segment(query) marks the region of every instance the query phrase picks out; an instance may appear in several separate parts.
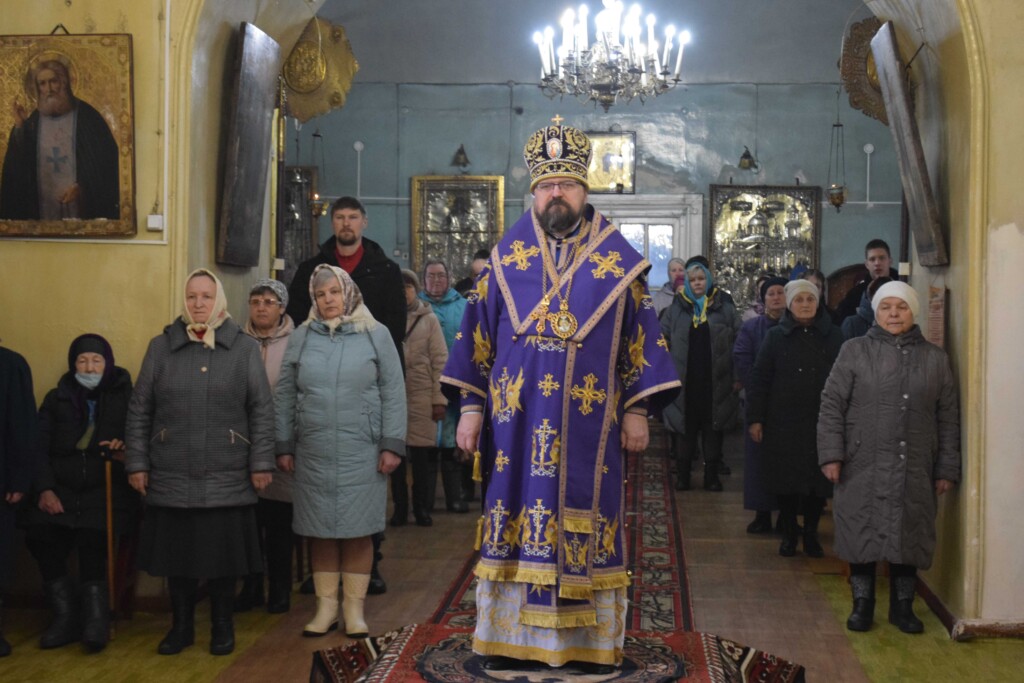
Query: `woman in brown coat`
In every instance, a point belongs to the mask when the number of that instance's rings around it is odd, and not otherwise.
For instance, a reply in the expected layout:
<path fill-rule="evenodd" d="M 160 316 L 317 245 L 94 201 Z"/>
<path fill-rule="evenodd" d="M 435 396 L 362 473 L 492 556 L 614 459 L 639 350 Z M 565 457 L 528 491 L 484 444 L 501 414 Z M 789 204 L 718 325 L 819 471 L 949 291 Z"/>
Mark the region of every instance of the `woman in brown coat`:
<path fill-rule="evenodd" d="M 403 342 L 408 419 L 406 442 L 412 466 L 413 511 L 417 526 L 431 526 L 440 451 L 438 447 L 438 421 L 444 419 L 447 402 L 441 392 L 439 378 L 448 356 L 447 348 L 440 324 L 430 305 L 418 297 L 420 282 L 414 271 L 402 270 L 407 306 L 406 338 Z M 390 522 L 392 526 L 403 526 L 408 520 L 408 489 L 405 459 L 391 475 L 391 485 L 394 510 Z"/>
<path fill-rule="evenodd" d="M 834 483 L 835 553 L 850 563 L 853 608 L 846 627 L 854 631 L 867 631 L 873 622 L 876 561 L 889 561 L 891 580 L 889 621 L 906 633 L 921 633 L 923 625 L 912 612 L 917 570 L 930 568 L 936 541 L 935 520 L 938 496 L 951 489 L 960 477 L 958 395 L 945 351 L 926 341 L 914 321 L 920 309 L 914 289 L 897 280 L 881 286 L 872 299 L 876 323 L 865 336 L 845 342 L 823 390 L 817 433 L 819 460 L 824 476 Z"/>

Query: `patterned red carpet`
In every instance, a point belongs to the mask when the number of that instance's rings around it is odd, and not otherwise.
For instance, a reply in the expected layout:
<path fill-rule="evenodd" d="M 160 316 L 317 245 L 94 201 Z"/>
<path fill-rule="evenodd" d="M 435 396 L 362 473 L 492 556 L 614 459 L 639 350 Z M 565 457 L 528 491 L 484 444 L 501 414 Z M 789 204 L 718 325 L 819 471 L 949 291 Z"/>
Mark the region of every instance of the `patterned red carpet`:
<path fill-rule="evenodd" d="M 319 683 L 405 683 L 422 680 L 434 683 L 464 683 L 468 681 L 515 681 L 519 683 L 566 681 L 660 682 L 665 681 L 790 683 L 804 680 L 804 667 L 716 636 L 692 631 L 693 618 L 679 517 L 662 432 L 654 432 L 651 449 L 628 463 L 627 499 L 628 543 L 635 580 L 628 593 L 627 632 L 623 665 L 613 675 L 589 676 L 568 666 L 556 670 L 540 665 L 513 671 L 491 672 L 481 669 L 481 659 L 470 650 L 475 619 L 475 556 L 468 558 L 427 624 L 414 625 L 346 647 L 333 648 L 315 653 L 310 680 Z"/>

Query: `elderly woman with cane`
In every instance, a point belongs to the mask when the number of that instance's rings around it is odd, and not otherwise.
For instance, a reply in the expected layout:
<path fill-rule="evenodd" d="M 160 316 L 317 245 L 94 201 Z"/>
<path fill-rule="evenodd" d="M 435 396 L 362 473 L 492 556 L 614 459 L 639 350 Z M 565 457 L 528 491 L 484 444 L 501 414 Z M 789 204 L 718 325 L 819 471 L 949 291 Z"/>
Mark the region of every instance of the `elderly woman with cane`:
<path fill-rule="evenodd" d="M 106 646 L 109 636 L 110 573 L 113 537 L 129 532 L 134 526 L 138 495 L 128 486 L 123 465 L 125 423 L 132 385 L 128 371 L 115 365 L 111 346 L 102 336 L 84 333 L 71 342 L 67 362 L 68 369 L 55 388 L 48 392 L 39 411 L 41 459 L 34 484 L 36 503 L 28 512 L 26 543 L 40 570 L 53 618 L 40 637 L 40 647 L 47 650 L 80 640 L 88 651 L 98 652 Z M 80 593 L 68 572 L 67 558 L 77 548 Z"/>

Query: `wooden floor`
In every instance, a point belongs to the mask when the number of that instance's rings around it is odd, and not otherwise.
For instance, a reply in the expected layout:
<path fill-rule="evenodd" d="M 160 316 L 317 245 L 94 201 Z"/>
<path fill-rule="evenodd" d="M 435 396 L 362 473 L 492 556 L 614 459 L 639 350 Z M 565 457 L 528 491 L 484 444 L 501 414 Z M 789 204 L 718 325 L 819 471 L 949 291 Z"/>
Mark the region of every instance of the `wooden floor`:
<path fill-rule="evenodd" d="M 679 493 L 686 557 L 691 584 L 696 628 L 756 647 L 806 666 L 808 681 L 861 682 L 869 680 L 853 651 L 842 623 L 837 619 L 815 577 L 815 573 L 839 573 L 842 565 L 835 559 L 783 558 L 777 554 L 777 536 L 750 536 L 744 530 L 752 515 L 742 509 L 741 441 L 735 435 L 726 441 L 726 459 L 735 474 L 723 478 L 725 492 L 713 493 L 698 490 Z M 383 550 L 386 558 L 381 567 L 389 587 L 387 594 L 368 597 L 367 618 L 373 634 L 427 619 L 470 552 L 476 515 L 439 512 L 435 513 L 433 528 L 410 526 L 388 529 Z M 314 639 L 300 637 L 303 624 L 313 615 L 314 597 L 295 594 L 292 610 L 219 676 L 218 682 L 307 681 L 313 651 L 345 642 L 337 633 Z M 826 552 L 830 553 L 831 521 L 827 514 L 822 523 Z M 699 472 L 694 472 L 694 482 L 700 484 Z"/>

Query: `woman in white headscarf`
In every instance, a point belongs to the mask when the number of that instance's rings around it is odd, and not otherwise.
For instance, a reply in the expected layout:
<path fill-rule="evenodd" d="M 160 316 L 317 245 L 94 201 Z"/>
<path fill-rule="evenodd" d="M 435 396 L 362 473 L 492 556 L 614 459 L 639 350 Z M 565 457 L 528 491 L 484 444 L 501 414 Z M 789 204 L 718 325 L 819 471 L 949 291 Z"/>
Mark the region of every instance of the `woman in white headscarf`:
<path fill-rule="evenodd" d="M 343 614 L 346 634 L 351 638 L 366 637 L 368 630 L 363 611 L 373 559 L 372 534 L 385 530 L 387 478 L 405 456 L 406 400 L 401 361 L 388 329 L 372 317 L 351 277 L 342 269 L 322 263 L 310 277 L 311 317 L 292 333 L 275 390 L 278 467 L 285 472 L 295 471 L 293 532 L 311 538 L 313 579 L 318 611 L 302 632 L 309 637 L 321 636 L 338 627 L 338 580 L 343 579 Z"/>
<path fill-rule="evenodd" d="M 194 607 L 199 579 L 206 579 L 211 602 L 211 654 L 226 655 L 235 649 L 232 614 L 236 577 L 263 571 L 256 521 L 257 493 L 271 483 L 274 466 L 273 402 L 258 343 L 230 319 L 221 283 L 211 271 L 199 269 L 190 274 L 184 288 L 184 313 L 150 342 L 129 406 L 126 433 L 126 468 L 131 486 L 141 494 L 147 506 L 139 549 L 139 566 L 155 576 L 166 576 L 173 612 L 172 627 L 157 649 L 160 654 L 176 654 L 194 642 Z"/>
<path fill-rule="evenodd" d="M 935 520 L 938 496 L 950 490 L 960 478 L 959 421 L 957 390 L 946 352 L 925 340 L 915 320 L 920 313 L 917 295 L 908 284 L 895 280 L 880 287 L 872 299 L 876 322 L 863 337 L 848 340 L 842 348 L 823 391 L 817 433 L 819 460 L 823 474 L 834 484 L 835 553 L 850 564 L 853 608 L 847 623 L 848 630 L 865 631 L 872 626 L 875 602 L 875 570 L 877 561 L 888 561 L 891 575 L 889 621 L 906 633 L 920 633 L 924 626 L 912 611 L 917 570 L 931 567 L 936 541 Z"/>

